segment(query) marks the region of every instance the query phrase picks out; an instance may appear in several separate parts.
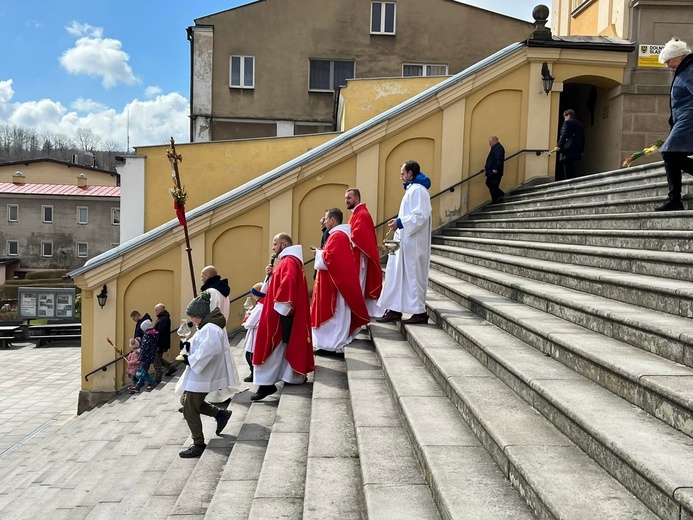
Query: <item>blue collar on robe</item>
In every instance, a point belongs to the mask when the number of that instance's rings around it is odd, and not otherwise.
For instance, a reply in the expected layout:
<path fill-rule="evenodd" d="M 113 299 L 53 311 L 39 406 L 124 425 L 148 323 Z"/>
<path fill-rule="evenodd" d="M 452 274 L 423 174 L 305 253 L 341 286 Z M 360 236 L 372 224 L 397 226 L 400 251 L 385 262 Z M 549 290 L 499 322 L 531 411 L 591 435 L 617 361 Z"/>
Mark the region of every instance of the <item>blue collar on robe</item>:
<path fill-rule="evenodd" d="M 402 184 L 405 190 L 406 190 L 409 185 L 414 184 L 419 184 L 426 188 L 426 189 L 430 189 L 431 184 L 431 180 L 423 173 L 419 173 L 415 178 Z"/>

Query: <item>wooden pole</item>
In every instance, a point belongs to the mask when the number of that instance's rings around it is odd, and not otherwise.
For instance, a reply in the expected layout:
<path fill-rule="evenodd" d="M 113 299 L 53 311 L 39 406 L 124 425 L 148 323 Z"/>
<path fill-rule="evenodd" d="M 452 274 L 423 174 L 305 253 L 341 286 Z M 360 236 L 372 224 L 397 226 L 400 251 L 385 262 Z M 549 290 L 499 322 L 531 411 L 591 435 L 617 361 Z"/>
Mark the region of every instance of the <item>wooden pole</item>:
<path fill-rule="evenodd" d="M 167 156 L 172 166 L 172 170 L 174 182 L 174 187 L 175 193 L 182 197 L 182 204 L 176 199 L 176 195 L 172 193 L 177 204 L 176 211 L 182 213 L 182 220 L 181 225 L 183 226 L 191 280 L 193 296 L 197 297 L 196 283 L 191 249 L 184 204 L 187 197 L 183 190 L 180 179 L 180 175 L 178 165 L 182 160 L 182 155 L 176 152 L 175 147 L 175 142 L 173 137 L 170 138 L 171 147 L 167 152 Z M 179 222 L 181 220 L 179 216 Z"/>

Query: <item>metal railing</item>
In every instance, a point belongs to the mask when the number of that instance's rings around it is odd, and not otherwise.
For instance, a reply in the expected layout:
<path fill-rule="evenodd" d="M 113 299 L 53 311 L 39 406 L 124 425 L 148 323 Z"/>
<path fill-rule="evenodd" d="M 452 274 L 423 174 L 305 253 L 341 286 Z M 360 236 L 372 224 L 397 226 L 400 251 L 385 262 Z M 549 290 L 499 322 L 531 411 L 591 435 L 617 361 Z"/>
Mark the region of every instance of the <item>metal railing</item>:
<path fill-rule="evenodd" d="M 430 197 L 432 200 L 448 192 L 454 192 L 456 188 L 464 184 L 481 175 L 485 170 L 483 169 L 478 172 L 454 184 Z M 505 162 L 523 153 L 534 153 L 538 156 L 549 151 L 545 149 L 522 149 L 506 157 L 503 162 Z M 232 304 L 251 294 L 250 290 L 230 300 L 231 305 Z M 398 217 L 395 215 L 375 225 L 376 229 L 384 225 L 392 219 Z M 304 262 L 304 266 L 314 262 L 314 257 Z"/>
<path fill-rule="evenodd" d="M 105 372 L 110 365 L 114 364 L 123 359 L 127 359 L 127 355 L 123 355 L 105 364 L 90 372 L 85 375 L 85 380 L 88 381 L 88 377 L 93 374 L 100 371 L 104 371 Z"/>

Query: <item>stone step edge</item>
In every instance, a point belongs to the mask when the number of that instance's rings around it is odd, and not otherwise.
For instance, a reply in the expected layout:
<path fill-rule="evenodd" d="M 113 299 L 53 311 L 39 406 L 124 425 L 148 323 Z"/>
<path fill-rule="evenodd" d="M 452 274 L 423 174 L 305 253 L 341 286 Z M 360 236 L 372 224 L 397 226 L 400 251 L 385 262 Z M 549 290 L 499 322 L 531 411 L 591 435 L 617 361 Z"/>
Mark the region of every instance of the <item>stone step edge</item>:
<path fill-rule="evenodd" d="M 689 318 L 649 309 L 625 302 L 618 302 L 612 299 L 566 287 L 559 286 L 538 280 L 496 270 L 440 255 L 432 255 L 430 263 L 461 273 L 499 285 L 515 292 L 566 308 L 597 319 L 614 322 L 693 347 L 693 334 L 685 332 L 687 328 L 691 330 Z M 615 311 L 608 310 L 609 306 L 617 303 L 620 308 Z M 662 326 L 651 325 L 650 323 L 663 322 Z M 582 297 L 581 301 L 577 301 L 577 297 Z M 634 319 L 633 315 L 638 315 L 638 319 Z M 511 301 L 520 301 L 518 298 Z"/>
<path fill-rule="evenodd" d="M 626 197 L 629 198 L 641 198 L 660 197 L 658 192 L 669 188 L 665 180 L 664 181 L 644 183 L 639 185 L 635 184 L 623 186 L 615 186 L 611 185 L 606 189 L 591 190 L 591 188 L 600 186 L 582 186 L 567 192 L 556 194 L 549 194 L 542 196 L 534 196 L 522 195 L 504 197 L 502 202 L 495 205 L 497 207 L 505 207 L 510 208 L 515 207 L 546 204 L 548 206 L 567 201 L 577 201 L 584 199 L 596 198 L 600 200 L 612 201 L 611 196 L 633 193 L 634 197 Z M 682 199 L 688 195 L 687 188 L 689 185 L 693 185 L 693 181 L 682 184 Z"/>
<path fill-rule="evenodd" d="M 538 242 L 467 237 L 434 236 L 433 241 L 448 241 L 462 244 L 471 243 L 492 246 L 499 246 L 517 249 L 530 249 L 541 251 L 607 257 L 613 257 L 625 260 L 636 260 L 641 262 L 645 261 L 672 264 L 681 264 L 685 266 L 693 265 L 693 256 L 689 253 L 684 253 L 650 250 L 641 250 L 629 248 L 613 248 L 598 246 L 562 244 L 554 244 L 546 242 Z M 447 244 L 434 244 L 438 246 Z"/>
<path fill-rule="evenodd" d="M 587 228 L 511 228 L 491 227 L 487 228 L 475 227 L 454 227 L 442 229 L 443 236 L 450 232 L 470 234 L 479 233 L 487 233 L 495 235 L 505 233 L 511 235 L 525 234 L 534 235 L 548 235 L 552 236 L 571 235 L 571 236 L 580 235 L 587 237 L 600 236 L 611 236 L 632 238 L 683 239 L 689 239 L 693 238 L 693 231 L 689 230 L 670 230 L 648 229 L 629 230 L 609 229 Z"/>
<path fill-rule="evenodd" d="M 613 477 L 634 494 L 649 507 L 656 512 L 657 506 L 660 502 L 675 502 L 683 511 L 687 505 L 679 500 L 673 492 L 669 493 L 649 477 L 654 474 L 650 467 L 640 461 L 634 461 L 624 453 L 615 450 L 609 442 L 600 439 L 591 428 L 568 410 L 564 410 L 539 388 L 516 374 L 494 356 L 474 343 L 474 352 L 461 345 L 466 350 L 495 375 L 553 424 L 556 428 L 584 451 Z M 448 330 L 454 330 L 457 334 L 463 331 L 440 317 L 438 313 L 427 304 L 434 316 L 434 322 L 449 336 Z M 638 492 L 643 485 L 661 497 L 650 504 L 638 496 Z M 520 393 L 504 379 L 509 377 L 521 385 L 523 389 Z M 555 416 L 559 417 L 563 422 L 569 425 L 565 429 L 558 425 Z M 439 374 L 438 381 L 446 381 L 444 374 Z M 430 371 L 435 363 L 424 363 Z M 542 405 L 541 410 L 535 406 L 536 401 Z M 693 510 L 686 510 L 693 518 Z M 450 385 L 450 393 L 455 391 Z M 509 333 L 500 329 L 505 335 Z M 602 388 L 605 393 L 609 391 Z"/>
<path fill-rule="evenodd" d="M 485 267 L 440 256 L 435 254 L 430 262 L 439 268 L 434 269 L 433 276 L 429 272 L 429 280 L 436 280 L 436 273 L 443 273 L 457 280 L 466 281 L 496 296 L 501 296 L 511 302 L 516 302 L 579 325 L 578 319 L 563 318 L 558 314 L 560 310 L 568 309 L 579 315 L 579 321 L 584 323 L 583 328 L 599 332 L 601 325 L 617 324 L 625 329 L 647 334 L 650 338 L 618 339 L 625 333 L 621 332 L 609 337 L 684 365 L 693 367 L 693 336 L 688 318 L 650 309 L 600 296 L 593 295 L 573 289 L 558 286 L 537 280 L 495 270 Z M 460 274 L 496 286 L 515 295 L 511 299 L 496 291 L 491 291 L 475 281 L 467 281 Z M 669 347 L 671 352 L 665 351 L 661 343 L 651 344 L 653 338 L 673 343 Z M 597 321 L 591 327 L 589 321 Z M 618 307 L 613 311 L 611 306 Z"/>
<path fill-rule="evenodd" d="M 618 387 L 618 395 L 674 428 L 687 435 L 693 436 L 693 408 L 687 400 L 678 396 L 675 390 L 667 387 L 666 383 L 655 384 L 646 379 L 646 374 L 632 374 L 595 356 L 588 356 L 572 347 L 568 341 L 561 342 L 552 336 L 551 332 L 543 333 L 540 327 L 533 329 L 526 325 L 526 319 L 512 318 L 512 310 L 505 308 L 503 312 L 498 312 L 493 305 L 464 293 L 460 289 L 448 287 L 434 282 L 433 290 L 447 300 L 468 310 L 472 307 L 484 309 L 485 319 L 507 333 L 513 335 L 537 350 L 555 359 L 571 369 L 601 385 L 616 379 L 622 383 L 624 387 Z M 575 328 L 584 330 L 584 334 L 592 334 L 598 339 L 600 334 L 573 323 Z M 461 297 L 469 306 L 445 295 L 446 291 Z M 670 408 L 670 414 L 666 414 L 658 409 L 659 402 Z M 664 362 L 669 361 L 673 368 L 682 366 L 674 361 L 663 358 Z M 588 368 L 578 370 L 581 361 L 587 362 Z M 625 347 L 636 348 L 613 338 L 608 339 L 621 343 Z M 495 300 L 506 298 L 485 290 L 486 293 L 494 294 Z M 546 313 L 534 308 L 538 317 Z M 428 309 L 436 309 L 431 303 L 427 302 Z M 637 389 L 637 393 L 630 394 L 631 389 Z M 457 280 L 463 283 L 476 286 L 463 280 Z M 517 332 L 522 332 L 522 337 L 517 336 Z M 545 346 L 550 346 L 548 353 Z M 592 371 L 598 369 L 597 375 Z M 470 311 L 478 316 L 478 312 Z M 606 374 L 598 373 L 605 370 Z M 671 370 L 675 373 L 681 370 Z"/>
<path fill-rule="evenodd" d="M 654 221 L 665 220 L 669 221 L 673 218 L 689 218 L 693 216 L 693 210 L 684 210 L 673 213 L 671 212 L 658 212 L 650 211 L 646 212 L 614 213 L 577 214 L 569 215 L 561 215 L 562 221 L 584 221 L 607 220 L 622 220 L 633 219 L 639 221 Z M 487 214 L 482 210 L 478 210 L 470 213 L 461 218 L 451 222 L 447 227 L 459 225 L 469 222 L 495 224 L 526 222 L 549 222 L 558 225 L 555 216 L 541 216 L 525 217 L 521 219 L 513 218 L 501 219 L 503 218 L 482 218 Z M 555 229 L 563 229 L 556 227 Z"/>
<path fill-rule="evenodd" d="M 388 391 L 384 396 L 378 396 L 382 399 L 387 399 L 397 411 L 399 424 L 406 433 L 414 453 L 422 470 L 434 501 L 442 518 L 447 519 L 457 518 L 454 512 L 450 510 L 449 504 L 453 501 L 454 496 L 447 487 L 440 483 L 441 478 L 434 470 L 428 454 L 417 435 L 412 423 L 411 418 L 402 404 L 383 366 L 383 361 L 377 348 L 378 334 L 370 324 L 368 328 L 375 348 L 373 353 L 380 365 L 380 371 L 383 375 Z M 462 430 L 468 435 L 474 437 L 473 432 L 460 416 L 455 423 L 447 425 L 446 431 L 452 431 L 452 429 Z M 513 496 L 522 502 L 522 497 L 517 493 L 507 475 L 503 475 L 502 469 L 497 484 L 506 486 Z M 495 462 L 490 455 L 486 454 L 488 458 L 487 463 L 495 466 Z M 345 357 L 349 358 L 351 353 L 348 347 L 345 351 Z M 406 343 L 405 338 L 401 337 L 401 342 Z M 480 442 L 478 448 L 483 448 Z M 528 520 L 532 517 L 528 513 Z M 426 446 L 435 446 L 431 443 Z M 351 378 L 348 384 L 352 384 Z"/>
<path fill-rule="evenodd" d="M 609 296 L 595 293 L 589 293 L 626 303 L 640 302 L 643 307 L 681 317 L 688 318 L 690 312 L 681 307 L 681 300 L 693 299 L 693 282 L 678 281 L 667 284 L 661 282 L 670 280 L 648 275 L 639 275 L 593 266 L 580 266 L 536 258 L 489 252 L 484 250 L 432 245 L 431 250 L 431 262 L 437 257 L 447 258 L 445 254 L 454 255 L 458 261 L 481 267 L 478 262 L 491 262 L 498 266 L 500 272 L 511 274 L 508 270 L 514 268 L 532 272 L 532 276 L 522 276 L 529 279 L 541 281 L 544 274 L 549 274 L 553 277 L 558 277 L 561 281 L 553 284 L 568 288 L 572 288 L 568 280 L 619 288 L 627 293 L 626 297 L 611 290 Z M 678 300 L 677 313 L 664 310 L 640 298 L 642 292 L 652 294 L 660 304 L 663 298 Z"/>
<path fill-rule="evenodd" d="M 573 509 L 561 510 L 556 500 L 552 499 L 551 490 L 542 487 L 525 469 L 518 459 L 505 450 L 513 446 L 501 446 L 493 432 L 481 421 L 474 417 L 474 424 L 469 423 L 471 411 L 464 399 L 457 395 L 447 382 L 447 378 L 441 378 L 440 373 L 434 374 L 432 369 L 425 361 L 425 355 L 420 354 L 418 343 L 411 341 L 411 331 L 417 327 L 403 326 L 400 322 L 397 326 L 402 336 L 402 340 L 415 354 L 416 358 L 431 375 L 446 397 L 447 401 L 456 409 L 460 421 L 480 443 L 492 463 L 497 466 L 504 478 L 514 489 L 537 518 L 555 520 L 569 517 Z M 595 471 L 622 489 L 623 497 L 637 504 L 643 510 L 647 509 L 629 491 L 619 484 L 593 460 L 588 461 Z M 413 438 L 413 442 L 417 447 L 417 451 L 422 449 L 413 431 L 410 413 L 401 403 L 400 399 L 396 396 L 395 400 Z M 556 434 L 565 438 L 565 447 L 578 448 L 568 438 L 557 432 Z M 378 350 L 378 356 L 386 369 L 388 358 L 383 358 Z M 537 414 L 537 420 L 549 423 L 548 419 Z M 572 460 L 567 461 L 566 470 L 573 469 Z M 371 329 L 376 345 L 378 333 Z M 490 376 L 498 380 L 499 385 L 504 383 L 489 371 Z M 385 369 L 388 384 L 392 375 Z M 392 393 L 395 394 L 394 386 L 389 384 Z M 533 480 L 540 485 L 532 485 Z M 444 331 L 440 330 L 441 335 L 446 335 Z M 530 405 L 522 402 L 529 409 Z M 588 457 L 583 453 L 584 460 Z M 517 400 L 522 401 L 518 395 Z"/>

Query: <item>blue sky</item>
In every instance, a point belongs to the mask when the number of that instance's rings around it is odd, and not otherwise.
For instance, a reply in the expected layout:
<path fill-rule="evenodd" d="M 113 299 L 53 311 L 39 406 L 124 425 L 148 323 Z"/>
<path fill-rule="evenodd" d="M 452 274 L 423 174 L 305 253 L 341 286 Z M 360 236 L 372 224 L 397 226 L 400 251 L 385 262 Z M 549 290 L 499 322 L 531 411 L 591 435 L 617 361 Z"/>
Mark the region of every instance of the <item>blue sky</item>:
<path fill-rule="evenodd" d="M 0 62 L 0 124 L 10 124 L 72 136 L 78 127 L 90 128 L 104 140 L 112 141 L 125 148 L 127 110 L 130 114 L 131 144 L 138 145 L 164 143 L 171 134 L 180 142 L 188 142 L 189 46 L 186 37 L 186 27 L 195 24 L 193 19 L 250 2 L 246 0 L 117 0 L 3 0 L 0 4 L 0 18 L 7 47 Z M 470 0 L 466 3 L 530 21 L 536 0 Z"/>

